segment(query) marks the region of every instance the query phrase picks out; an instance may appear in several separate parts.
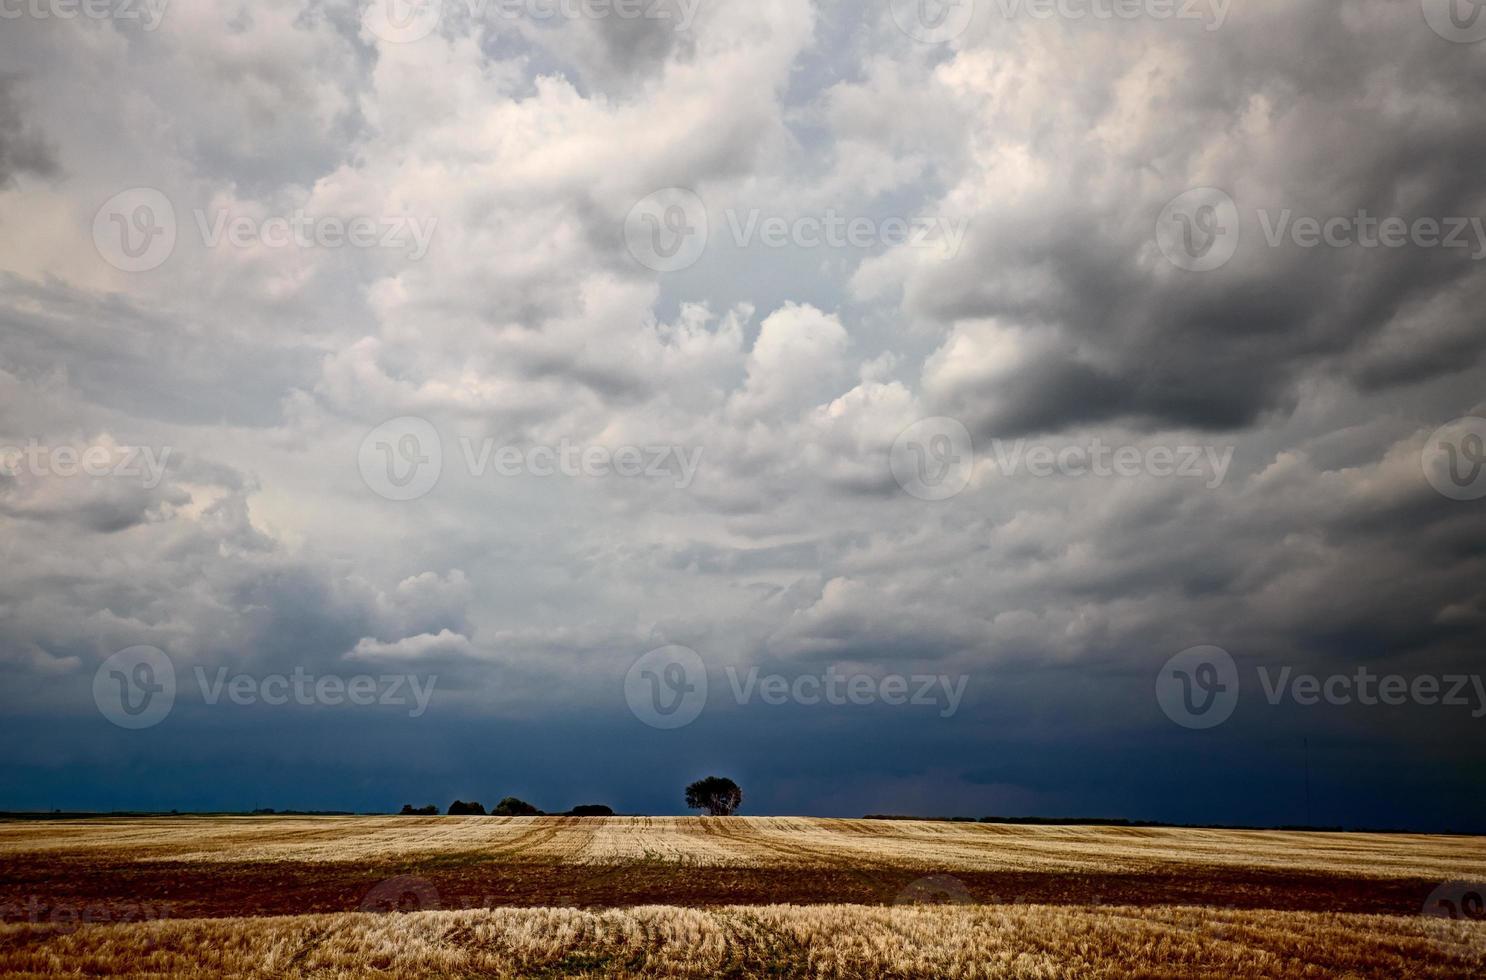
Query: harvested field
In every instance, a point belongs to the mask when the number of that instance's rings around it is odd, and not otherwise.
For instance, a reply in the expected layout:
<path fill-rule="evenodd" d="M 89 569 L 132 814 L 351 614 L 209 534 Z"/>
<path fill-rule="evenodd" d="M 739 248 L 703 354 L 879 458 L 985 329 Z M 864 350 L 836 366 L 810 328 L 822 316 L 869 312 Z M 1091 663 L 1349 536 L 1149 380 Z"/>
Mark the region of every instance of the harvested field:
<path fill-rule="evenodd" d="M 1172 977 L 1473 976 L 1486 974 L 1486 922 L 1425 918 L 1420 911 L 1442 882 L 1486 879 L 1486 844 L 1482 838 L 773 818 L 167 817 L 0 822 L 0 971 L 7 976 L 269 977 L 620 977 L 957 977 L 1168 976 Z"/>
<path fill-rule="evenodd" d="M 0 822 L 0 859 L 43 856 L 124 862 L 253 863 L 372 863 L 411 860 L 524 861 L 599 866 L 657 863 L 699 867 L 812 868 L 850 865 L 953 870 L 1075 873 L 1150 872 L 1196 867 L 1257 868 L 1378 878 L 1459 879 L 1486 874 L 1486 838 L 1427 835 L 984 824 L 926 821 L 843 820 L 795 817 L 607 817 L 434 817 L 164 817 Z"/>
<path fill-rule="evenodd" d="M 802 976 L 826 978 L 925 977 L 1320 977 L 1478 976 L 1486 971 L 1486 925 L 1446 924 L 1418 918 L 1164 908 L 951 907 L 927 906 L 886 908 L 833 905 L 730 907 L 708 910 L 655 907 L 587 912 L 563 908 L 160 922 L 76 928 L 25 925 L 0 927 L 0 968 L 8 977 L 53 977 L 62 966 L 88 974 L 144 978 L 271 977 L 663 977 L 685 978 Z"/>
<path fill-rule="evenodd" d="M 617 907 L 650 904 L 708 906 L 786 903 L 892 904 L 919 878 L 949 875 L 971 900 L 985 903 L 1193 905 L 1308 911 L 1411 914 L 1442 881 L 1486 879 L 1486 841 L 1470 837 L 996 825 L 789 818 L 652 818 L 336 817 L 316 818 L 164 817 L 65 821 L 15 821 L 0 825 L 0 920 L 35 920 L 85 909 L 110 922 L 142 906 L 150 918 L 277 915 L 356 911 L 388 880 L 418 879 L 425 909 L 526 906 Z"/>

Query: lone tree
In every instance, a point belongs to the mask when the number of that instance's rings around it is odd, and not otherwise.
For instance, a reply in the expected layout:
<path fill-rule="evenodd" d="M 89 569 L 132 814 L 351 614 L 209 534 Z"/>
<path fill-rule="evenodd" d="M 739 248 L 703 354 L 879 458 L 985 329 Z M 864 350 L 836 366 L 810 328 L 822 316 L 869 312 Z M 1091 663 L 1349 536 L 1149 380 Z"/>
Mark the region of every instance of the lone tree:
<path fill-rule="evenodd" d="M 731 816 L 738 809 L 742 801 L 742 792 L 736 783 L 730 779 L 723 777 L 710 776 L 688 785 L 685 792 L 685 800 L 688 808 L 697 809 L 705 809 L 710 816 Z"/>
<path fill-rule="evenodd" d="M 478 815 L 482 816 L 486 815 L 486 809 L 478 802 L 467 802 L 456 800 L 450 806 L 447 811 L 448 815 Z"/>

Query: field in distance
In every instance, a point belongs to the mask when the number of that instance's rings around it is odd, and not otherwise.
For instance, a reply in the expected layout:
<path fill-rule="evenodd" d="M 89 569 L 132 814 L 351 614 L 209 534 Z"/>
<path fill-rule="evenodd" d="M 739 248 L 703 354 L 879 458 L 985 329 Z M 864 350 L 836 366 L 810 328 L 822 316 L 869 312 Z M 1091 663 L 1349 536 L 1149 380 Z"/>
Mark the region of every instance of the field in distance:
<path fill-rule="evenodd" d="M 644 904 L 695 906 L 794 903 L 889 904 L 925 876 L 949 876 L 976 902 L 1060 904 L 1204 905 L 1337 912 L 1412 914 L 1443 881 L 1486 879 L 1486 837 L 1288 832 L 751 817 L 587 818 L 419 817 L 145 817 L 0 822 L 0 919 L 34 918 L 34 906 L 148 905 L 163 918 L 356 911 L 384 881 L 417 878 L 442 908 L 525 906 L 621 907 Z"/>
<path fill-rule="evenodd" d="M 1426 918 L 1426 904 L 1451 882 L 1486 881 L 1486 840 L 1480 837 L 778 818 L 149 817 L 0 821 L 0 975 L 37 977 L 71 973 L 171 978 L 234 976 L 854 977 L 1147 976 L 1486 976 L 1486 922 Z"/>

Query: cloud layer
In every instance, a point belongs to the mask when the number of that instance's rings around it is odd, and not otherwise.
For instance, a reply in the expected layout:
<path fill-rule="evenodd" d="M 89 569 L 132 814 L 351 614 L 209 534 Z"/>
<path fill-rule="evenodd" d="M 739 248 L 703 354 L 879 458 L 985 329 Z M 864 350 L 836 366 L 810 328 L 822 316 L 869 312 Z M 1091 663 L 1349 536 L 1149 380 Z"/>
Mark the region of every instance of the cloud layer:
<path fill-rule="evenodd" d="M 675 810 L 675 780 L 712 767 L 746 773 L 761 808 L 817 812 L 1082 812 L 1176 819 L 1296 821 L 1288 746 L 1311 738 L 1331 801 L 1318 821 L 1480 827 L 1482 755 L 1469 710 L 1269 706 L 1251 683 L 1232 724 L 1200 735 L 1171 724 L 1152 693 L 1160 666 L 1184 647 L 1214 643 L 1241 664 L 1422 674 L 1474 669 L 1486 630 L 1481 503 L 1447 498 L 1425 479 L 1431 434 L 1455 418 L 1483 415 L 1483 264 L 1469 218 L 1484 215 L 1486 46 L 1447 41 L 1408 3 L 1362 0 L 1342 8 L 1261 0 L 1207 20 L 1038 17 L 1011 3 L 980 2 L 963 30 L 928 44 L 901 27 L 902 4 L 790 0 L 644 4 L 653 15 L 533 18 L 512 6 L 443 3 L 422 38 L 390 41 L 381 4 L 171 4 L 155 29 L 124 19 L 22 17 L 0 34 L 0 421 L 0 548 L 0 727 L 16 746 L 0 806 L 393 806 L 438 795 L 604 794 L 626 808 Z M 88 695 L 95 671 L 111 653 L 140 643 L 164 649 L 181 671 L 438 674 L 426 716 L 205 705 L 188 691 L 160 729 L 120 737 Z M 967 676 L 960 710 L 711 703 L 687 739 L 646 728 L 625 703 L 624 674 L 642 653 L 670 643 L 698 650 L 719 690 L 725 670 Z M 1207 273 L 1177 267 L 1157 240 L 1162 208 L 1192 188 L 1220 188 L 1237 210 L 1233 258 Z M 1381 218 L 1463 220 L 1465 247 L 1306 246 L 1275 221 Z M 655 211 L 655 235 L 706 219 L 705 250 L 686 268 L 657 273 L 626 231 L 664 188 L 693 190 L 704 212 Z M 931 465 L 950 442 L 903 447 L 911 426 L 942 417 L 964 425 L 963 491 L 935 501 L 906 487 L 894 460 Z M 412 417 L 436 435 L 438 484 L 410 501 L 387 491 L 409 444 L 378 427 Z M 115 244 L 166 219 L 174 230 L 168 257 L 139 272 Z M 1129 449 L 1130 473 L 1070 470 L 1096 446 Z M 126 208 L 112 225 L 107 203 L 134 187 L 158 191 L 171 210 Z M 798 231 L 834 215 L 844 222 L 834 245 Z M 238 789 L 189 790 L 214 765 Z M 780 241 L 740 234 L 751 218 L 783 228 Z M 343 243 L 355 220 L 374 230 L 363 246 Z M 954 244 L 913 229 L 960 229 Z"/>

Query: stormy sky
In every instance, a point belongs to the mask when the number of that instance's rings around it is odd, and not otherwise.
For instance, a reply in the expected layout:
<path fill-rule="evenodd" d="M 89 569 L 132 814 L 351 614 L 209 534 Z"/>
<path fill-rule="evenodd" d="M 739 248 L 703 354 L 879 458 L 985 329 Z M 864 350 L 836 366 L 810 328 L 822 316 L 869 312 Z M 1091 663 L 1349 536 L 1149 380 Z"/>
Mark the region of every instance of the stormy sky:
<path fill-rule="evenodd" d="M 1486 829 L 1486 451 L 1486 170 L 1486 18 L 1471 0 L 1130 0 L 778 0 L 239 2 L 3 0 L 0 16 L 0 809 L 373 809 L 518 795 L 550 810 L 595 801 L 629 812 L 681 813 L 684 783 L 712 772 L 737 778 L 749 813 L 1083 815 L 1198 822 Z M 128 713 L 169 679 L 159 719 Z M 1402 679 L 1369 703 L 1359 676 Z"/>

